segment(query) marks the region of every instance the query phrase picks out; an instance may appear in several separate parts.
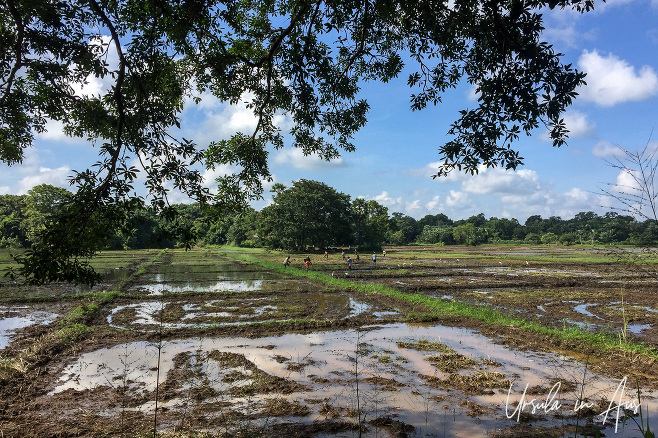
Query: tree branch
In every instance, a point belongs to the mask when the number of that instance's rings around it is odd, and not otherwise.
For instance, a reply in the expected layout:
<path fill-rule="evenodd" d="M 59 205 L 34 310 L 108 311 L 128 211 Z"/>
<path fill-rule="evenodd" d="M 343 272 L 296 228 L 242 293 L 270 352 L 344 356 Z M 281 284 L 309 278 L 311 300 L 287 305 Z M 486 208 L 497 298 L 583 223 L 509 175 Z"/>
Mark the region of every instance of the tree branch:
<path fill-rule="evenodd" d="M 6 87 L 2 97 L 0 100 L 0 106 L 4 106 L 6 100 L 10 94 L 13 81 L 18 71 L 22 66 L 22 48 L 24 37 L 24 24 L 20 15 L 16 8 L 13 0 L 7 0 L 7 5 L 11 14 L 15 21 L 17 29 L 16 34 L 16 45 L 15 43 L 16 60 L 8 78 Z"/>

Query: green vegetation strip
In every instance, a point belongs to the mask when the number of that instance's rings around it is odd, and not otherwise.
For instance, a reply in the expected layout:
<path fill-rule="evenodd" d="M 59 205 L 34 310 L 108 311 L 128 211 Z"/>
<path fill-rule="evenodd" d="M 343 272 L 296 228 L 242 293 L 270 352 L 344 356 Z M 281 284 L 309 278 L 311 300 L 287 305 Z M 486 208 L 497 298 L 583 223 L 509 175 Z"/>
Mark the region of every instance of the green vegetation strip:
<path fill-rule="evenodd" d="M 561 339 L 579 341 L 596 347 L 604 351 L 615 349 L 640 354 L 658 360 L 658 349 L 643 344 L 630 341 L 621 342 L 619 337 L 603 333 L 593 333 L 583 330 L 578 327 L 565 325 L 562 329 L 547 327 L 536 322 L 504 314 L 490 308 L 480 306 L 476 307 L 453 300 L 449 301 L 435 298 L 420 294 L 407 294 L 385 285 L 364 284 L 354 282 L 344 278 L 336 278 L 321 272 L 304 270 L 292 267 L 285 267 L 281 264 L 242 253 L 234 252 L 225 255 L 250 263 L 257 264 L 268 270 L 285 273 L 294 277 L 303 277 L 323 282 L 328 285 L 343 289 L 353 290 L 363 293 L 375 293 L 395 298 L 416 305 L 423 306 L 429 310 L 428 314 L 421 316 L 421 319 L 429 320 L 448 315 L 452 315 L 477 319 L 491 325 L 497 325 L 510 326 Z"/>

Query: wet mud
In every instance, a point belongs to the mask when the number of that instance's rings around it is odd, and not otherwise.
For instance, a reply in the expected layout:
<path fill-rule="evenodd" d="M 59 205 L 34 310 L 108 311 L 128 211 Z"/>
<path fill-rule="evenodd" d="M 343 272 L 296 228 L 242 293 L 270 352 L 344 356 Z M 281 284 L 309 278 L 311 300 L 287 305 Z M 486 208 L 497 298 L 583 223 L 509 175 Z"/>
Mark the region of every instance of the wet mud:
<path fill-rule="evenodd" d="M 153 436 L 154 426 L 161 436 L 312 436 L 324 437 L 387 436 L 505 437 L 594 435 L 637 437 L 643 421 L 656 421 L 632 415 L 635 407 L 658 413 L 658 366 L 653 359 L 629 353 L 589 351 L 581 344 L 461 317 L 448 317 L 420 323 L 409 318 L 419 310 L 411 303 L 375 294 L 365 294 L 282 273 L 270 272 L 212 249 L 114 255 L 99 262 L 107 274 L 105 281 L 91 290 L 75 290 L 66 285 L 55 285 L 48 291 L 5 283 L 0 288 L 0 349 L 0 431 L 4 437 L 83 436 Z M 658 347 L 658 281 L 652 264 L 621 264 L 602 251 L 496 247 L 474 248 L 391 247 L 373 263 L 364 255 L 350 272 L 338 253 L 332 252 L 327 259 L 312 253 L 312 269 L 358 282 L 387 285 L 402 291 L 489 307 L 549 326 L 577 325 L 589 330 L 631 338 Z M 86 331 L 69 342 L 52 341 L 79 308 L 94 309 L 65 327 L 85 326 Z M 95 307 L 85 293 L 117 290 L 121 293 Z M 286 257 L 274 251 L 258 256 L 275 262 Z M 305 256 L 293 255 L 293 265 Z"/>

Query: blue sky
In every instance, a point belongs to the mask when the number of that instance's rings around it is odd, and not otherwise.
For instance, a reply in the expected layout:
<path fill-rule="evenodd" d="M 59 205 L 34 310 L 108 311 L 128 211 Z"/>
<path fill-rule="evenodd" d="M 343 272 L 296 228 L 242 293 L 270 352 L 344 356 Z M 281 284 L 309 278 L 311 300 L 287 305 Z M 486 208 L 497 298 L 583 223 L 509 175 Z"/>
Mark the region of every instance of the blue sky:
<path fill-rule="evenodd" d="M 605 164 L 620 145 L 631 150 L 642 149 L 649 141 L 652 147 L 658 147 L 658 0 L 613 0 L 596 4 L 596 10 L 583 15 L 570 11 L 549 11 L 545 14 L 546 38 L 558 51 L 565 54 L 564 61 L 586 72 L 588 85 L 579 90 L 580 94 L 565 116 L 571 135 L 567 146 L 557 149 L 552 147 L 542 130 L 529 137 L 522 137 L 516 145 L 526 163 L 514 171 L 486 169 L 476 176 L 453 173 L 448 178 L 431 179 L 439 161 L 438 146 L 450 139 L 445 135 L 460 109 L 475 107 L 473 91 L 469 86 L 460 87 L 444 96 L 444 104 L 413 113 L 409 108 L 410 91 L 403 76 L 389 84 L 364 84 L 362 95 L 371 105 L 367 125 L 355 137 L 356 152 L 343 154 L 340 159 L 327 163 L 289 148 L 270 152 L 270 163 L 274 181 L 289 185 L 298 178 L 318 180 L 354 198 L 373 199 L 388 207 L 389 213 L 402 212 L 418 219 L 427 214 L 443 213 L 455 220 L 481 213 L 488 217 L 516 218 L 523 223 L 529 215 L 571 217 L 581 211 L 594 211 L 602 215 L 609 211 L 614 201 L 601 195 L 600 188 L 619 179 L 618 171 Z M 97 150 L 85 141 L 64 137 L 57 124 L 50 124 L 48 133 L 37 137 L 34 148 L 28 150 L 23 164 L 11 167 L 0 165 L 0 193 L 24 194 L 33 186 L 44 183 L 68 187 L 67 178 L 73 171 L 86 169 L 97 160 Z M 255 126 L 255 118 L 242 106 L 229 106 L 207 96 L 199 106 L 188 105 L 182 116 L 182 135 L 201 144 L 227 137 L 238 130 L 248 130 Z M 208 186 L 212 188 L 213 176 L 231 169 L 223 168 L 206 172 Z M 104 83 L 92 80 L 86 91 L 104 88 Z M 271 201 L 268 191 L 264 199 L 253 204 L 258 209 Z M 187 202 L 183 194 L 172 194 L 172 202 Z M 284 127 L 288 121 L 283 118 L 279 121 Z"/>

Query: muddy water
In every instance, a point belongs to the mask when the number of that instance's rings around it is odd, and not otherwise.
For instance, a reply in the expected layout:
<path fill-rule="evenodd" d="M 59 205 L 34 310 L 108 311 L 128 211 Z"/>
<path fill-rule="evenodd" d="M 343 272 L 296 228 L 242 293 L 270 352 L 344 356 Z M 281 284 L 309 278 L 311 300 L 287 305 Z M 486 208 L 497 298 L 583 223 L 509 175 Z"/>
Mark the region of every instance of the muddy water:
<path fill-rule="evenodd" d="M 0 349 L 3 349 L 10 345 L 12 335 L 18 330 L 36 324 L 48 324 L 56 319 L 58 315 L 54 313 L 34 310 L 26 306 L 10 306 L 8 307 L 0 306 Z"/>
<path fill-rule="evenodd" d="M 201 401 L 205 404 L 216 401 L 230 403 L 233 410 L 252 413 L 261 410 L 267 401 L 281 397 L 308 407 L 308 413 L 298 418 L 283 417 L 267 418 L 267 422 L 299 421 L 308 423 L 329 417 L 358 421 L 355 411 L 358 406 L 367 420 L 387 416 L 414 426 L 416 436 L 481 437 L 494 430 L 511 428 L 519 422 L 546 427 L 575 423 L 574 404 L 583 394 L 585 402 L 595 404 L 590 410 L 581 410 L 580 424 L 591 420 L 601 427 L 603 420 L 599 413 L 635 398 L 630 381 L 623 396 L 617 391 L 623 381 L 609 379 L 592 374 L 581 362 L 556 354 L 521 351 L 492 343 L 489 339 L 470 330 L 436 325 L 422 326 L 391 324 L 366 328 L 361 331 L 345 330 L 255 338 L 192 338 L 164 342 L 160 351 L 160 385 L 179 387 L 178 393 L 161 401 L 172 411 L 187 409 L 193 401 L 186 397 L 190 389 L 202 381 L 214 390 L 215 395 Z M 104 386 L 123 387 L 136 397 L 150 393 L 155 389 L 158 366 L 158 347 L 155 343 L 133 342 L 84 354 L 64 370 L 49 396 L 54 397 L 66 390 L 85 391 Z M 286 395 L 267 393 L 241 397 L 232 392 L 237 387 L 254 384 L 256 370 L 303 386 Z M 611 410 L 605 421 L 611 436 L 637 436 L 631 427 L 614 431 L 618 410 Z M 218 352 L 242 355 L 253 367 L 222 364 L 216 360 Z M 463 359 L 455 368 L 447 369 L 436 365 L 436 358 L 451 350 Z M 641 404 L 651 412 L 658 412 L 658 404 L 651 394 L 643 393 Z M 183 379 L 180 372 L 184 363 L 197 367 L 195 377 Z M 154 408 L 151 400 L 135 408 L 144 412 Z M 540 402 L 549 400 L 548 407 L 533 410 Z M 456 377 L 470 378 L 470 384 L 460 384 Z M 113 411 L 108 405 L 106 415 L 112 415 Z M 370 427 L 371 437 L 378 432 Z"/>
<path fill-rule="evenodd" d="M 194 303 L 181 304 L 177 302 L 157 301 L 148 301 L 116 306 L 110 310 L 107 321 L 110 326 L 122 329 L 138 329 L 144 331 L 156 331 L 161 328 L 170 329 L 184 329 L 217 326 L 237 325 L 255 321 L 262 322 L 286 321 L 292 318 L 289 311 L 283 311 L 280 307 L 282 301 L 265 297 L 240 298 L 239 303 L 229 299 L 230 303 L 221 299 L 204 300 Z M 318 294 L 292 294 L 285 297 L 288 301 L 297 299 L 303 304 L 312 301 L 316 304 L 315 316 L 321 317 L 331 310 L 335 318 L 350 318 L 365 314 L 379 318 L 399 315 L 396 311 L 375 310 L 372 305 L 347 296 Z M 168 317 L 167 321 L 160 322 L 160 312 L 166 315 L 177 311 L 169 308 L 181 307 L 177 318 Z"/>
<path fill-rule="evenodd" d="M 158 282 L 157 277 L 154 283 L 141 284 L 132 289 L 141 289 L 146 291 L 151 295 L 160 295 L 165 292 L 174 293 L 179 293 L 188 291 L 201 292 L 218 292 L 227 291 L 244 292 L 261 290 L 263 285 L 263 280 L 228 280 L 208 281 L 204 282 L 200 281 L 187 281 L 176 283 L 172 283 L 168 281 L 162 281 Z"/>

